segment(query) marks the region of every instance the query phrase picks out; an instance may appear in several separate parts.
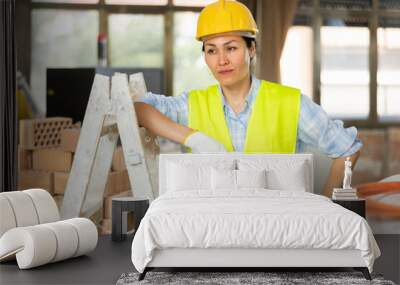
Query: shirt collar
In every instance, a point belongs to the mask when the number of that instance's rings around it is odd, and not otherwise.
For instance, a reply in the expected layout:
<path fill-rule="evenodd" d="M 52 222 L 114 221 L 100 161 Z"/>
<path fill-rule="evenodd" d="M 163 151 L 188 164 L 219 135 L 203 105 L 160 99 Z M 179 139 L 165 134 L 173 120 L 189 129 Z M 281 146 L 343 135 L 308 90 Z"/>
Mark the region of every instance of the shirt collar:
<path fill-rule="evenodd" d="M 242 110 L 245 111 L 250 105 L 251 107 L 257 95 L 259 88 L 260 84 L 260 80 L 258 79 L 253 75 L 251 75 L 251 86 L 247 95 L 245 99 L 246 103 L 246 107 Z M 223 95 L 222 89 L 221 85 L 218 85 L 218 89 L 221 95 L 222 99 L 223 108 L 225 112 L 231 109 L 227 102 L 226 101 L 224 96 Z"/>

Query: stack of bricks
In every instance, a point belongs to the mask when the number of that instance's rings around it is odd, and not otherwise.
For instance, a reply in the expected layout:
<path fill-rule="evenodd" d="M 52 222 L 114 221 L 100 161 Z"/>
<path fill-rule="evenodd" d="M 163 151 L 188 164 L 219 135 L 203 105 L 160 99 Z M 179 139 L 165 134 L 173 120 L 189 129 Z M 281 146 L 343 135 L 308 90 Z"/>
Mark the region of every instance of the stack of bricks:
<path fill-rule="evenodd" d="M 61 207 L 69 176 L 75 151 L 79 140 L 80 129 L 80 125 L 74 125 L 71 118 L 58 117 L 41 119 L 25 120 L 20 120 L 18 156 L 19 174 L 18 189 L 23 190 L 31 188 L 41 188 L 47 190 L 53 197 L 59 208 Z M 131 196 L 129 180 L 123 157 L 122 149 L 119 146 L 114 153 L 112 164 L 104 192 L 104 204 L 102 208 L 90 218 L 97 224 L 100 233 L 111 233 L 111 198 L 117 196 Z"/>
<path fill-rule="evenodd" d="M 61 117 L 50 118 L 27 120 L 21 120 L 19 127 L 19 145 L 18 150 L 19 164 L 19 175 L 18 188 L 22 190 L 30 188 L 41 188 L 46 190 L 53 195 L 57 194 L 54 190 L 54 172 L 69 172 L 72 164 L 72 153 L 63 150 L 59 147 L 61 142 L 61 131 L 73 128 L 72 119 Z"/>

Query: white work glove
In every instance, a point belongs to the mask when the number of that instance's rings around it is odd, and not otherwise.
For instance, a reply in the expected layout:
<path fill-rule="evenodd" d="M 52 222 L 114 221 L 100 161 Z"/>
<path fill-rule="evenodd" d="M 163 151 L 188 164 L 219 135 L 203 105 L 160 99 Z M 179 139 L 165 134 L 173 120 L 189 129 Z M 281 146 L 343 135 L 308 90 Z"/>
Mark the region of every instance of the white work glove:
<path fill-rule="evenodd" d="M 193 154 L 194 153 L 226 153 L 227 151 L 224 146 L 220 143 L 201 132 L 195 132 L 187 137 L 184 143 L 184 145 L 191 148 Z"/>

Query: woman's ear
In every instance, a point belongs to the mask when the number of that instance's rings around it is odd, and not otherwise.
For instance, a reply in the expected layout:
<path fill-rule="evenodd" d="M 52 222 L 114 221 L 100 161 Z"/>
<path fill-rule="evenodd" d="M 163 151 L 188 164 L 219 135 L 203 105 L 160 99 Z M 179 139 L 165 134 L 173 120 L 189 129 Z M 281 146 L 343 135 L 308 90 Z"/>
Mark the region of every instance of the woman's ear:
<path fill-rule="evenodd" d="M 256 53 L 256 46 L 254 40 L 251 44 L 251 47 L 249 49 L 249 54 L 251 59 L 253 59 L 255 57 Z"/>
<path fill-rule="evenodd" d="M 255 47 L 253 45 L 249 50 L 249 54 L 251 59 L 253 59 L 255 57 L 256 53 Z"/>

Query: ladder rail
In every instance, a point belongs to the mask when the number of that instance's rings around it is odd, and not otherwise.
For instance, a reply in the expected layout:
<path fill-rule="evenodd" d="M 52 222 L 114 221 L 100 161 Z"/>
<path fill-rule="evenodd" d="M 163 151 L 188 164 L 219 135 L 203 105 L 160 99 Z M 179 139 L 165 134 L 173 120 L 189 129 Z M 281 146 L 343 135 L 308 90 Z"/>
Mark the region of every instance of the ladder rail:
<path fill-rule="evenodd" d="M 130 83 L 126 74 L 118 73 L 111 77 L 111 88 L 109 77 L 97 74 L 94 79 L 79 138 L 70 174 L 68 179 L 61 212 L 62 219 L 66 219 L 81 216 L 89 217 L 101 208 L 106 184 L 118 138 L 120 138 L 132 191 L 135 197 L 153 200 L 158 186 L 156 179 L 158 179 L 157 171 L 154 171 L 157 149 L 154 145 L 156 141 L 155 136 L 149 135 L 145 130 L 139 129 L 138 123 L 133 103 L 133 99 L 144 95 L 146 88 L 142 73 L 130 75 Z"/>
<path fill-rule="evenodd" d="M 112 160 L 114 151 L 115 151 L 119 135 L 117 131 L 112 131 L 100 136 L 94 161 L 93 162 L 93 167 L 82 206 L 80 212 L 80 216 L 89 217 L 96 213 L 103 205 L 103 197 L 107 181 L 108 175 L 111 169 Z M 115 120 L 114 116 L 106 115 L 103 125 L 103 129 L 107 127 L 115 124 Z"/>
<path fill-rule="evenodd" d="M 126 74 L 117 74 L 112 77 L 111 97 L 112 103 L 115 109 L 116 118 L 126 165 L 131 185 L 131 189 L 135 191 L 135 197 L 140 198 L 145 198 L 151 201 L 154 199 L 154 195 L 151 184 L 145 157 L 144 149 L 141 142 L 141 138 L 136 115 L 132 100 L 128 83 L 128 79 Z M 137 83 L 140 87 L 141 92 L 145 92 L 145 85 L 143 76 L 139 77 Z"/>
<path fill-rule="evenodd" d="M 70 173 L 65 190 L 63 203 L 61 209 L 61 218 L 66 219 L 80 216 L 81 209 L 83 205 L 92 171 L 97 149 L 100 139 L 101 130 L 104 122 L 104 109 L 109 109 L 109 99 L 110 85 L 109 77 L 96 74 L 94 80 L 86 109 L 84 118 L 75 154 Z"/>

